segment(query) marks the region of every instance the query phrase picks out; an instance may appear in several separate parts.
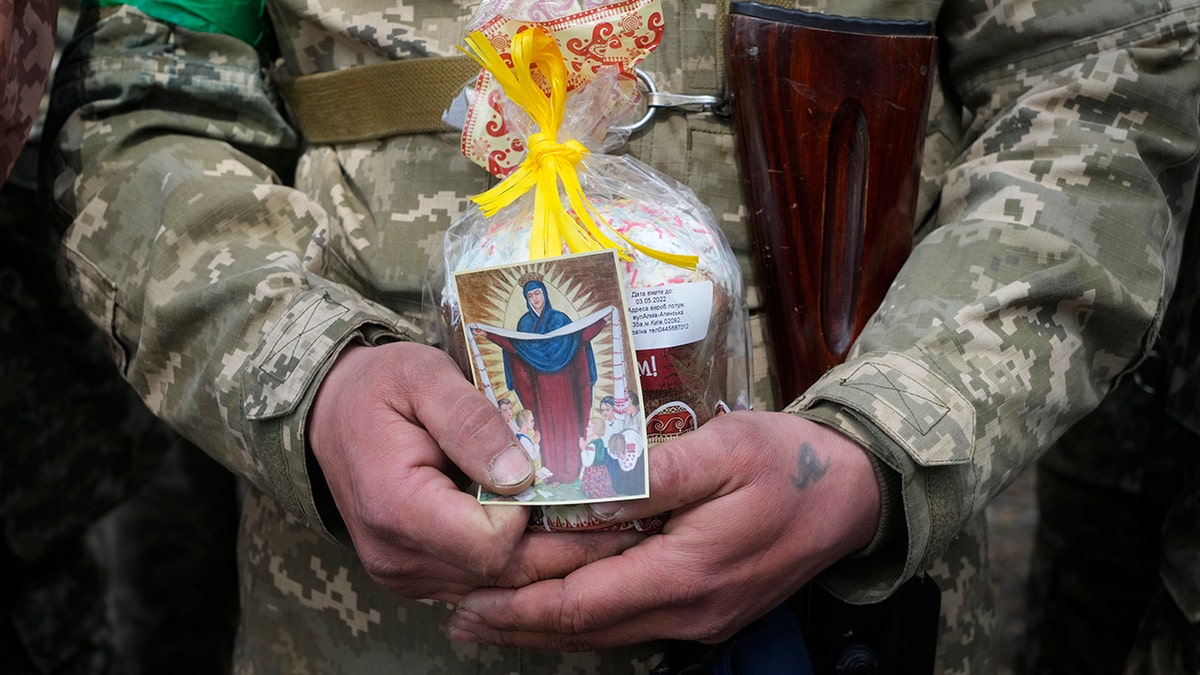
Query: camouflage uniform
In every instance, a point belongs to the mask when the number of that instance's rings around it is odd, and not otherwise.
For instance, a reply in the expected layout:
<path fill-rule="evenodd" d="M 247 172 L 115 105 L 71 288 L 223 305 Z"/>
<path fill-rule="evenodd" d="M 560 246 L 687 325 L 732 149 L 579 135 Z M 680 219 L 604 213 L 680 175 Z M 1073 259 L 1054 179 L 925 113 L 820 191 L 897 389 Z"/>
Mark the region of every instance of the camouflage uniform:
<path fill-rule="evenodd" d="M 439 629 L 449 610 L 440 604 L 389 598 L 371 583 L 347 547 L 305 443 L 304 424 L 316 387 L 341 347 L 351 341 L 426 340 L 420 293 L 429 257 L 440 251 L 442 231 L 490 181 L 460 155 L 456 136 L 431 134 L 339 145 L 301 145 L 282 114 L 253 49 L 229 37 L 175 29 L 124 7 L 86 32 L 60 72 L 55 107 L 61 126 L 55 197 L 73 222 L 64 239 L 64 254 L 77 301 L 106 333 L 116 362 L 150 407 L 252 483 L 244 506 L 241 555 L 244 613 L 237 657 L 239 672 L 628 672 L 646 672 L 659 658 L 657 644 L 601 653 L 559 654 L 450 643 Z M 943 588 L 939 670 L 948 673 L 989 673 L 991 621 L 981 517 L 985 504 L 1130 372 L 1155 341 L 1176 280 L 1195 276 L 1196 256 L 1180 262 L 1200 160 L 1200 66 L 1195 49 L 1200 2 L 1165 0 L 841 0 L 827 0 L 814 9 L 847 15 L 938 20 L 943 60 L 926 142 L 918 245 L 850 357 L 785 409 L 841 428 L 893 469 L 888 487 L 903 507 L 888 517 L 888 543 L 871 555 L 844 560 L 821 576 L 824 585 L 851 601 L 879 600 L 914 573 L 927 570 Z M 425 55 L 453 55 L 469 8 L 442 0 L 268 1 L 285 77 Z M 691 186 L 713 210 L 748 273 L 757 349 L 763 340 L 730 125 L 711 116 L 663 115 L 629 146 L 633 154 Z M 715 27 L 724 4 L 665 1 L 666 39 L 646 65 L 664 91 L 716 93 L 720 88 Z M 758 372 L 758 408 L 772 408 L 768 372 Z M 1196 589 L 1195 566 L 1182 581 Z"/>

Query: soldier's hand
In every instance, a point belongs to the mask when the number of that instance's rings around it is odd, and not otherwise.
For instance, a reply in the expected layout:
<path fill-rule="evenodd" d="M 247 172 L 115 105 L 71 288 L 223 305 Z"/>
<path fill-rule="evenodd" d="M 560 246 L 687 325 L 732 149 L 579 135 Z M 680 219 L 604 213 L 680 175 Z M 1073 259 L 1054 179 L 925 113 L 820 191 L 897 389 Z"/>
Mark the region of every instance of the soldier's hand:
<path fill-rule="evenodd" d="M 382 586 L 400 595 L 453 601 L 480 586 L 517 586 L 546 576 L 562 575 L 591 560 L 618 551 L 635 541 L 627 535 L 590 538 L 583 535 L 558 536 L 550 546 L 533 546 L 538 537 L 523 537 L 529 514 L 527 508 L 513 505 L 481 505 L 473 494 L 462 491 L 453 478 L 464 475 L 496 493 L 509 494 L 521 491 L 533 481 L 533 464 L 494 405 L 473 386 L 445 353 L 424 345 L 403 342 L 373 347 L 349 347 L 341 354 L 320 386 L 307 426 L 310 445 L 366 571 Z"/>
<path fill-rule="evenodd" d="M 613 647 L 659 639 L 684 639 L 715 644 L 779 604 L 828 565 L 868 545 L 879 523 L 880 489 L 866 453 L 847 438 L 823 426 L 784 413 L 740 412 L 721 416 L 696 431 L 650 450 L 651 497 L 624 503 L 616 517 L 623 520 L 674 511 L 661 534 L 647 538 L 621 554 L 593 562 L 560 579 L 544 580 L 519 589 L 484 589 L 464 596 L 449 624 L 452 638 L 503 645 L 576 650 Z"/>

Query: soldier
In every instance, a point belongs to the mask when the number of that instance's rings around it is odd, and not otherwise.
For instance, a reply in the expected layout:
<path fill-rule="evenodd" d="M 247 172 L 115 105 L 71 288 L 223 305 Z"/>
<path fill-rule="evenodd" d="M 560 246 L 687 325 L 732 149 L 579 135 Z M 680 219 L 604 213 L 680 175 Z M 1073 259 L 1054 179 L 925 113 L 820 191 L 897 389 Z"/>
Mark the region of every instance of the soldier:
<path fill-rule="evenodd" d="M 533 469 L 497 412 L 435 347 L 423 344 L 420 288 L 445 228 L 489 179 L 460 156 L 457 136 L 418 130 L 302 143 L 283 114 L 259 57 L 279 51 L 279 79 L 421 56 L 452 56 L 469 12 L 456 2 L 276 1 L 268 3 L 271 41 L 252 1 L 219 16 L 150 16 L 130 6 L 103 10 L 65 60 L 56 91 L 56 200 L 71 221 L 63 248 L 76 299 L 111 341 L 119 366 L 151 408 L 250 480 L 242 531 L 243 613 L 237 661 L 242 671 L 647 672 L 660 660 L 666 638 L 720 643 L 814 577 L 841 597 L 861 603 L 884 598 L 906 579 L 925 570 L 943 587 L 938 672 L 990 673 L 988 579 L 982 564 L 984 505 L 1139 363 L 1159 329 L 1175 282 L 1195 275 L 1195 256 L 1179 263 L 1200 161 L 1200 66 L 1195 49 L 1200 3 L 1184 0 L 814 2 L 828 13 L 937 21 L 944 56 L 925 149 L 918 246 L 849 357 L 795 401 L 769 401 L 769 374 L 759 373 L 757 411 L 730 413 L 654 451 L 651 499 L 617 506 L 620 520 L 674 510 L 663 536 L 526 534 L 520 511 L 481 508 L 445 474 L 452 464 L 494 492 L 514 493 L 528 485 Z M 677 113 L 662 116 L 628 150 L 692 187 L 716 214 L 749 273 L 749 244 L 727 120 Z M 645 65 L 664 89 L 715 94 L 720 88 L 717 29 L 722 5 L 664 1 L 665 42 Z M 761 350 L 762 324 L 754 314 L 751 329 Z"/>

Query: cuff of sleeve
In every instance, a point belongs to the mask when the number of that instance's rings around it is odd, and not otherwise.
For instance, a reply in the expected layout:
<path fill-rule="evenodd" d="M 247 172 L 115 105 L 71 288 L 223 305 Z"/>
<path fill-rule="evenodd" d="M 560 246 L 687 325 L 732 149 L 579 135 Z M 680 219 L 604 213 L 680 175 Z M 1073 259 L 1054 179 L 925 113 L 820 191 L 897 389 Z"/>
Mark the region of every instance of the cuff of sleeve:
<path fill-rule="evenodd" d="M 395 340 L 410 340 L 420 336 L 420 329 L 389 310 L 340 287 L 330 286 L 310 291 L 300 296 L 291 307 L 269 330 L 243 376 L 243 411 L 250 425 L 253 445 L 280 449 L 262 456 L 282 456 L 282 467 L 262 467 L 277 487 L 273 492 L 291 515 L 334 541 L 347 545 L 348 537 L 319 467 L 308 450 L 306 424 L 319 384 L 344 348 L 352 343 L 373 345 Z"/>
<path fill-rule="evenodd" d="M 819 575 L 817 581 L 837 598 L 853 604 L 878 602 L 888 597 L 918 569 L 928 537 L 918 530 L 910 530 L 909 524 L 914 506 L 906 501 L 903 486 L 904 472 L 889 464 L 893 455 L 880 449 L 880 441 L 866 426 L 837 405 L 823 404 L 800 410 L 789 407 L 788 411 L 833 428 L 854 439 L 866 449 L 880 480 L 882 507 L 881 519 L 874 538 L 866 548 L 834 564 Z"/>
<path fill-rule="evenodd" d="M 898 529 L 902 532 L 905 525 L 903 516 L 904 512 L 900 474 L 889 467 L 874 453 L 867 452 L 881 492 L 881 509 L 880 520 L 874 537 L 867 547 L 853 555 L 854 558 L 865 558 L 882 549 L 899 534 Z"/>
<path fill-rule="evenodd" d="M 411 339 L 405 334 L 396 332 L 388 326 L 367 324 L 362 326 L 332 354 L 326 366 L 322 369 L 297 413 L 298 418 L 304 420 L 304 464 L 305 476 L 292 482 L 298 486 L 308 485 L 309 491 L 298 490 L 299 495 L 311 494 L 311 501 L 302 500 L 300 505 L 313 514 L 309 524 L 334 542 L 345 547 L 352 547 L 352 542 L 347 528 L 336 505 L 321 468 L 307 441 L 307 422 L 312 403 L 320 382 L 341 353 L 349 345 L 374 346 L 390 342 Z"/>
<path fill-rule="evenodd" d="M 964 502 L 974 439 L 974 410 L 957 390 L 913 360 L 898 354 L 873 354 L 868 358 L 835 367 L 786 410 L 832 427 L 854 439 L 868 451 L 880 481 L 884 510 L 876 536 L 867 548 L 833 565 L 819 577 L 819 582 L 839 598 L 852 603 L 878 602 L 923 568 L 957 533 L 970 510 Z"/>

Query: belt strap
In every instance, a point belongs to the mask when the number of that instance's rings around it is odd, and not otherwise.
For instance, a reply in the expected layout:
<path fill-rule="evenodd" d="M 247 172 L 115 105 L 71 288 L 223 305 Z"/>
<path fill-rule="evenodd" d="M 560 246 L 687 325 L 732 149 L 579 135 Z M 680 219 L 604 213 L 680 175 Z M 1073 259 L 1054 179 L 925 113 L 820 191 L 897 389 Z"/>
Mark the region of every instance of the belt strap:
<path fill-rule="evenodd" d="M 454 130 L 441 120 L 443 113 L 465 85 L 479 74 L 481 67 L 467 55 L 407 59 L 313 74 L 280 82 L 280 89 L 295 123 L 304 137 L 311 143 L 344 143 L 378 139 L 394 136 L 444 132 Z"/>

